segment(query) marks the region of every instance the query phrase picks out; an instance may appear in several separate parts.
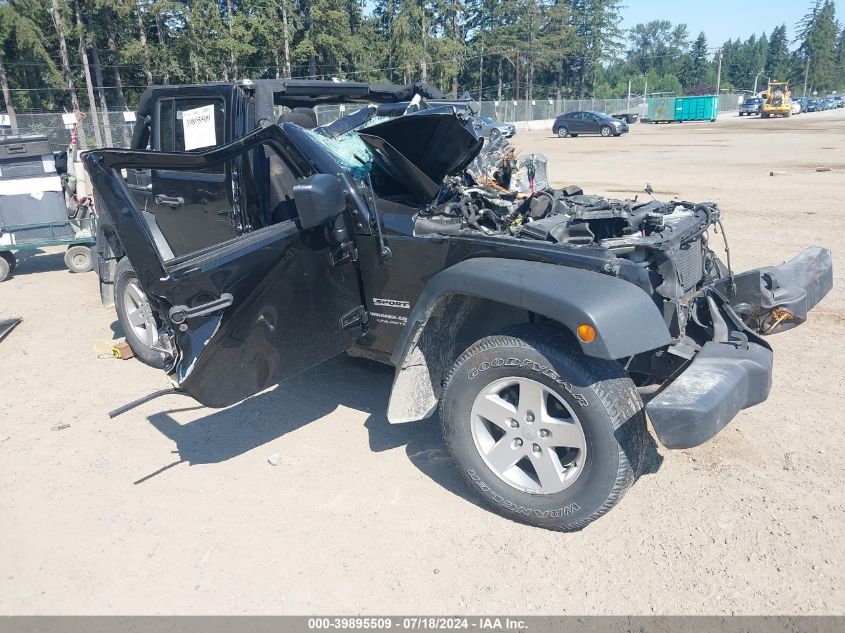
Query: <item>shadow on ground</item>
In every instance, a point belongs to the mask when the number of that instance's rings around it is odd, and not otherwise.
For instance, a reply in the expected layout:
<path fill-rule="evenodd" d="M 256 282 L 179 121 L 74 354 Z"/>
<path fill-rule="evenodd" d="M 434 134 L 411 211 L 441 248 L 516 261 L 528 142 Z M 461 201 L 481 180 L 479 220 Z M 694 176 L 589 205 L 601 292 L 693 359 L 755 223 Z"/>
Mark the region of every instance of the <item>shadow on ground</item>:
<path fill-rule="evenodd" d="M 46 254 L 40 249 L 26 250 L 18 251 L 14 254 L 17 261 L 13 276 L 18 277 L 41 272 L 48 272 L 64 270 L 70 274 L 65 265 L 64 260 L 64 253 L 52 253 Z"/>
<path fill-rule="evenodd" d="M 369 413 L 364 426 L 368 430 L 370 448 L 376 453 L 404 446 L 409 460 L 426 475 L 447 490 L 472 502 L 476 500 L 453 465 L 443 442 L 437 416 L 421 422 L 391 425 L 386 418 L 387 406 L 394 373 L 392 368 L 370 361 L 343 356 L 339 356 L 279 385 L 276 389 L 258 395 L 227 409 L 212 411 L 206 416 L 184 424 L 178 423 L 170 414 L 193 409 L 189 406 L 152 415 L 148 419 L 156 429 L 176 443 L 179 459 L 136 481 L 141 483 L 178 464 L 211 464 L 223 462 L 299 429 L 329 414 L 339 406 Z M 651 435 L 646 436 L 643 475 L 657 472 L 662 461 Z"/>

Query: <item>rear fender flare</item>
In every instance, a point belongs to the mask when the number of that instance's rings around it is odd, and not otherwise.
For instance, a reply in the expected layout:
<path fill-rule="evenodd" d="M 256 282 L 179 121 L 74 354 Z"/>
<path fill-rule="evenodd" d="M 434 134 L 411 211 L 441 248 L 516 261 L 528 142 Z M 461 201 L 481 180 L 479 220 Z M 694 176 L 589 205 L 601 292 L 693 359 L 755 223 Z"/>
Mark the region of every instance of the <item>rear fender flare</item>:
<path fill-rule="evenodd" d="M 392 424 L 422 419 L 432 414 L 438 403 L 442 379 L 450 364 L 461 351 L 453 349 L 457 330 L 466 318 L 460 297 L 485 299 L 540 315 L 560 323 L 574 333 L 582 322 L 593 325 L 598 333 L 591 344 L 578 340 L 585 355 L 607 359 L 620 359 L 668 345 L 673 339 L 652 297 L 636 285 L 602 273 L 540 262 L 494 258 L 472 258 L 444 270 L 431 279 L 415 304 L 391 357 L 396 373 L 388 407 L 388 419 Z"/>

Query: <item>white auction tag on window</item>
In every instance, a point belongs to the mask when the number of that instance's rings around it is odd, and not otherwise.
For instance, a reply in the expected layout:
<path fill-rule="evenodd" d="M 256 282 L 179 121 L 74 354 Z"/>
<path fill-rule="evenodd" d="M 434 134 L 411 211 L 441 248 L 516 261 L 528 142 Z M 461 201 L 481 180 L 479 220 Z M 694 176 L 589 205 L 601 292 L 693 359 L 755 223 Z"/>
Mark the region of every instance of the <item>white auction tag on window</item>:
<path fill-rule="evenodd" d="M 124 111 L 123 114 L 123 118 L 125 123 L 135 123 L 136 121 L 136 116 L 135 112 L 131 111 Z"/>
<path fill-rule="evenodd" d="M 10 126 L 11 124 L 10 118 L 9 115 L 4 114 L 0 114 L 0 126 Z"/>
<path fill-rule="evenodd" d="M 217 144 L 214 111 L 214 105 L 209 105 L 181 112 L 184 137 L 184 149 L 188 151 L 200 148 L 213 146 Z"/>

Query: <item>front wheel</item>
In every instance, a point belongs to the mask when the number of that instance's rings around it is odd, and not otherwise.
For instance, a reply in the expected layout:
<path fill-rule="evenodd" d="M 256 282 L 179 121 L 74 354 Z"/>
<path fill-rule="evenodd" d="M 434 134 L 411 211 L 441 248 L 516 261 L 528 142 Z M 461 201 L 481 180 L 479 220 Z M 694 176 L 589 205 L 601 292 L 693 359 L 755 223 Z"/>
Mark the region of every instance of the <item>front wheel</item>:
<path fill-rule="evenodd" d="M 606 137 L 610 137 L 613 133 L 610 127 L 608 126 L 602 126 L 600 132 L 601 136 Z"/>
<path fill-rule="evenodd" d="M 567 332 L 539 326 L 524 326 L 508 334 L 482 338 L 458 358 L 447 375 L 440 408 L 444 439 L 458 468 L 468 483 L 494 511 L 516 521 L 559 531 L 576 531 L 608 512 L 634 483 L 642 461 L 646 429 L 642 402 L 631 380 L 617 363 L 584 356 Z"/>
<path fill-rule="evenodd" d="M 566 127 L 560 126 L 557 131 L 557 136 L 560 138 L 566 138 L 568 135 L 568 131 Z"/>
<path fill-rule="evenodd" d="M 144 363 L 157 368 L 164 368 L 168 357 L 154 346 L 158 343 L 158 326 L 153 309 L 141 286 L 128 258 L 124 257 L 118 264 L 115 271 L 114 302 L 119 323 L 127 341 L 135 356 Z"/>

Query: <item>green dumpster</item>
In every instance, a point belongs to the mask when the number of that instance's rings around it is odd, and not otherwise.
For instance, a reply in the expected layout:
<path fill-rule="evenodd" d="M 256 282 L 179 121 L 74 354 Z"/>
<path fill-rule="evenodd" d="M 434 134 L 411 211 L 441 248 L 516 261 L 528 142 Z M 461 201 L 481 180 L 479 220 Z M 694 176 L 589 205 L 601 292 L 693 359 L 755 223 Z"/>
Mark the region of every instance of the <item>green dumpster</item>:
<path fill-rule="evenodd" d="M 718 115 L 719 109 L 719 97 L 714 95 L 706 95 L 708 96 L 680 97 L 676 99 L 676 121 L 715 121 Z"/>
<path fill-rule="evenodd" d="M 714 95 L 705 96 L 669 97 L 652 98 L 648 100 L 648 112 L 649 120 L 654 123 L 664 122 L 697 121 L 715 121 L 719 111 L 719 97 Z"/>
<path fill-rule="evenodd" d="M 664 122 L 671 122 L 675 121 L 675 97 L 648 98 L 648 115 L 649 121 L 653 123 Z"/>

